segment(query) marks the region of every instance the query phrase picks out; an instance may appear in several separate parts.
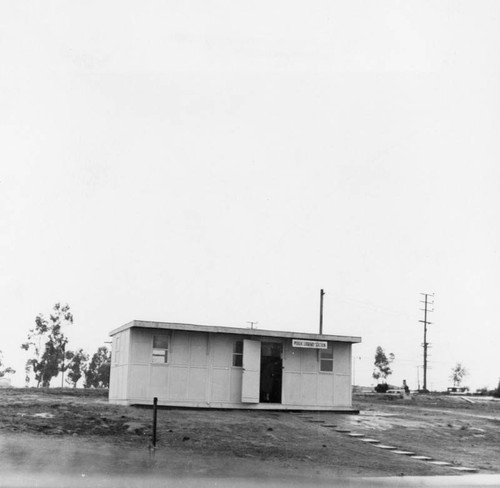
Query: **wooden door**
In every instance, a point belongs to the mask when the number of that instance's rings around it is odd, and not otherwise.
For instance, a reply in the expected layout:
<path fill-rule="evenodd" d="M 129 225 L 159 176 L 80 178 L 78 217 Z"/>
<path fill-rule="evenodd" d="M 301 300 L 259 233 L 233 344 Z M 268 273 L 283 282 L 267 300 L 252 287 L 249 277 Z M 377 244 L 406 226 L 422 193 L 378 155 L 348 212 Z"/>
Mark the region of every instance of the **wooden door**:
<path fill-rule="evenodd" d="M 259 403 L 260 387 L 260 375 L 261 353 L 261 344 L 259 341 L 247 340 L 243 340 L 243 360 L 242 383 L 242 403 Z"/>

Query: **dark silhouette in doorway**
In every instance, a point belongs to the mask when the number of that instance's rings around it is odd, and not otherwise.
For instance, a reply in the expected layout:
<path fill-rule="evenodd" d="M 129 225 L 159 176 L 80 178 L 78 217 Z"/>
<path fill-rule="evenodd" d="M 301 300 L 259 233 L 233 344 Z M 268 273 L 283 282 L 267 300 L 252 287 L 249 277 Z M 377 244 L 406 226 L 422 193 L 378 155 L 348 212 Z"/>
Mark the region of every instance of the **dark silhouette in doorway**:
<path fill-rule="evenodd" d="M 261 372 L 261 385 L 260 402 L 267 403 L 281 403 L 282 366 L 282 359 L 275 357 L 262 357 Z"/>

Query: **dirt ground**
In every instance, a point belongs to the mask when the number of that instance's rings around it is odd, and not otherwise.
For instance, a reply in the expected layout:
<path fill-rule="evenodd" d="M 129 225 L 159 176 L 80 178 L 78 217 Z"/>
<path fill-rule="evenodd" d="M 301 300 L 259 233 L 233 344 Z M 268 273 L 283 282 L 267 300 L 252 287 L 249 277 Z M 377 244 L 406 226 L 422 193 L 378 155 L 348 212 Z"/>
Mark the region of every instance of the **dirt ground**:
<path fill-rule="evenodd" d="M 301 476 L 327 480 L 332 477 L 383 476 L 459 475 L 453 467 L 475 468 L 480 474 L 500 473 L 500 402 L 471 397 L 469 401 L 456 397 L 433 395 L 417 395 L 408 400 L 373 394 L 355 396 L 354 406 L 360 409 L 359 416 L 326 412 L 293 412 L 228 410 L 160 409 L 158 413 L 157 449 L 151 449 L 152 408 L 109 405 L 106 390 L 18 389 L 0 389 L 0 469 L 20 470 L 94 473 L 167 473 L 174 475 L 281 476 Z M 450 467 L 437 465 L 378 447 L 380 443 L 449 463 Z M 367 437 L 376 440 L 378 444 L 366 442 Z"/>

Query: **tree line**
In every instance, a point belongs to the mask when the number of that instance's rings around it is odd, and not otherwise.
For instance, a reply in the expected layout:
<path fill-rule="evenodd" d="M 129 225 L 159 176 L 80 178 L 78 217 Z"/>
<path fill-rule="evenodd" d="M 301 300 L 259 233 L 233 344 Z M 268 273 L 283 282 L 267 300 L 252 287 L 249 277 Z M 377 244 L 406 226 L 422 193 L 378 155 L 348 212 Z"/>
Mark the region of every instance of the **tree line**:
<path fill-rule="evenodd" d="M 395 360 L 395 355 L 391 352 L 388 356 L 382 347 L 378 346 L 376 349 L 374 360 L 374 368 L 372 376 L 378 382 L 375 387 L 375 391 L 382 393 L 386 392 L 390 388 L 387 383 L 387 379 L 392 373 L 391 363 Z M 462 363 L 458 362 L 451 370 L 451 374 L 448 378 L 453 381 L 454 387 L 460 387 L 463 380 L 469 373 Z M 489 391 L 487 387 L 483 388 L 484 394 L 488 393 L 500 399 L 500 379 L 497 388 Z"/>
<path fill-rule="evenodd" d="M 1 350 L 0 352 L 0 378 L 2 378 L 7 375 L 9 374 L 13 374 L 16 372 L 15 371 L 12 367 L 8 366 L 5 366 L 3 360 L 3 354 Z"/>
<path fill-rule="evenodd" d="M 83 378 L 85 388 L 96 387 L 108 387 L 109 383 L 111 359 L 111 353 L 106 346 L 102 346 L 91 356 L 82 349 L 69 349 L 68 344 L 68 339 L 65 333 L 66 328 L 73 324 L 73 315 L 68 304 L 55 303 L 48 319 L 42 314 L 38 314 L 35 319 L 35 326 L 28 333 L 27 341 L 20 346 L 30 354 L 26 362 L 25 369 L 25 378 L 27 387 L 33 378 L 37 387 L 49 387 L 52 379 L 61 374 L 62 386 L 66 383 L 76 387 L 78 382 Z"/>

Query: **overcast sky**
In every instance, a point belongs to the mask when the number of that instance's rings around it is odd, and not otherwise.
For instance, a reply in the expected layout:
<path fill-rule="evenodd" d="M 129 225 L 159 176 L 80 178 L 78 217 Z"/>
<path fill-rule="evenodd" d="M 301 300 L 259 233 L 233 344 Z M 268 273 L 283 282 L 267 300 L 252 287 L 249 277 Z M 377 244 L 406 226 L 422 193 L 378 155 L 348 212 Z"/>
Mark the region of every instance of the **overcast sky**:
<path fill-rule="evenodd" d="M 411 388 L 417 388 L 417 366 L 422 364 L 421 292 L 435 293 L 435 312 L 431 315 L 429 388 L 448 387 L 450 370 L 460 360 L 470 372 L 465 382 L 472 387 L 496 386 L 500 373 L 498 346 L 500 342 L 500 205 L 500 3 L 493 1 L 189 1 L 51 1 L 1 2 L 0 7 L 0 344 L 6 363 L 19 369 L 12 382 L 22 386 L 25 355 L 19 348 L 38 313 L 48 314 L 57 301 L 70 303 L 76 320 L 69 334 L 71 346 L 93 352 L 108 339 L 109 331 L 134 319 L 248 327 L 247 321 L 258 321 L 257 328 L 318 332 L 319 290 L 325 288 L 324 333 L 362 336 L 362 344 L 354 346 L 356 384 L 370 385 L 374 350 L 379 345 L 396 356 L 391 384 L 407 380 Z"/>

